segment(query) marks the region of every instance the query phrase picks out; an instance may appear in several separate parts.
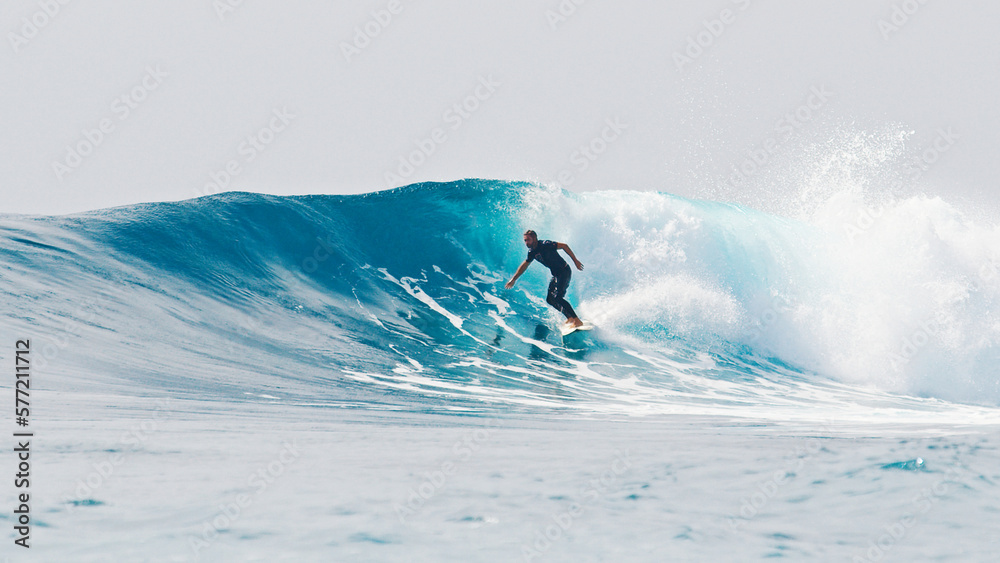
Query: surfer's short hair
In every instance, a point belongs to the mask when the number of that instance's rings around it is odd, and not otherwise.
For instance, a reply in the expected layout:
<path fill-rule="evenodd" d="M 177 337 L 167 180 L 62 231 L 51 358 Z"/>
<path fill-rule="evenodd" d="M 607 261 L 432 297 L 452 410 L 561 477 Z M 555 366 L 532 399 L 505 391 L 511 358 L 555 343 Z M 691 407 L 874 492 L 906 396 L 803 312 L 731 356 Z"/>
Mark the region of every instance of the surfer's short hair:
<path fill-rule="evenodd" d="M 537 233 L 533 230 L 529 229 L 524 232 L 524 235 L 529 235 L 537 239 Z"/>

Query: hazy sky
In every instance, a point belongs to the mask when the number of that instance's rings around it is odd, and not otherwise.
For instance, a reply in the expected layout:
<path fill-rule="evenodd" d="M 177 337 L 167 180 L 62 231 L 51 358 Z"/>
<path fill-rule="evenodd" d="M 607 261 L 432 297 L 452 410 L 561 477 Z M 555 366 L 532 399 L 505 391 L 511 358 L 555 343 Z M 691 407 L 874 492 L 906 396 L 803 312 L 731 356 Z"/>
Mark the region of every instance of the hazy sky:
<path fill-rule="evenodd" d="M 995 201 L 1000 89 L 1000 3 L 986 1 L 896 0 L 725 0 L 672 2 L 585 0 L 266 2 L 258 0 L 177 0 L 157 2 L 9 0 L 0 9 L 7 46 L 1 49 L 3 157 L 0 161 L 0 212 L 61 213 L 146 201 L 186 199 L 214 191 L 237 190 L 283 194 L 368 192 L 420 181 L 484 177 L 556 183 L 573 190 L 616 189 L 654 190 L 767 206 L 767 200 L 800 192 L 820 175 L 884 190 L 898 176 L 913 190 L 990 204 Z"/>

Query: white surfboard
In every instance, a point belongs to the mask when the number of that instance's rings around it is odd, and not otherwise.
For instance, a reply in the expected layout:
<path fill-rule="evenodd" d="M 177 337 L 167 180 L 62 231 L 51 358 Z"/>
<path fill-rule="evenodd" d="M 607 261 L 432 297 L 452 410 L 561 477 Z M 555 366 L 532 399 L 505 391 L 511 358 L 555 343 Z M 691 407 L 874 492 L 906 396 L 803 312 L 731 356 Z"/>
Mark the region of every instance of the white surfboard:
<path fill-rule="evenodd" d="M 567 336 L 575 332 L 580 331 L 588 331 L 594 328 L 593 324 L 588 321 L 583 321 L 583 325 L 575 327 L 564 324 L 560 325 L 560 331 L 563 336 Z"/>

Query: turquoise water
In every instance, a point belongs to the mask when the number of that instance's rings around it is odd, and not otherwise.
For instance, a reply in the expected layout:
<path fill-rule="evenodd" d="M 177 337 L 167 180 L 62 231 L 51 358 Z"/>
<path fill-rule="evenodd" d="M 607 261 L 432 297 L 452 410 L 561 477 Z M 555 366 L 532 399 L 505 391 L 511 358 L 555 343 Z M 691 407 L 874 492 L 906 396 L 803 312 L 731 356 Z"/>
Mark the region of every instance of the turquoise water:
<path fill-rule="evenodd" d="M 880 210 L 880 221 L 853 235 L 829 207 L 808 217 L 780 217 L 725 203 L 688 200 L 664 193 L 612 192 L 577 194 L 526 183 L 468 180 L 444 184 L 423 184 L 363 195 L 283 197 L 232 192 L 181 202 L 151 203 L 56 217 L 5 216 L 0 222 L 0 277 L 11 327 L 37 334 L 41 359 L 70 388 L 94 381 L 131 392 L 217 399 L 286 400 L 308 404 L 441 412 L 571 411 L 586 414 L 699 413 L 771 418 L 896 416 L 996 420 L 998 386 L 995 339 L 1000 333 L 993 307 L 1000 283 L 990 272 L 997 230 L 976 225 L 938 200 L 910 199 Z M 570 245 L 587 268 L 575 274 L 567 297 L 598 329 L 564 343 L 557 330 L 560 319 L 543 301 L 548 272 L 535 263 L 512 291 L 502 286 L 526 255 L 519 234 L 527 228 Z"/>

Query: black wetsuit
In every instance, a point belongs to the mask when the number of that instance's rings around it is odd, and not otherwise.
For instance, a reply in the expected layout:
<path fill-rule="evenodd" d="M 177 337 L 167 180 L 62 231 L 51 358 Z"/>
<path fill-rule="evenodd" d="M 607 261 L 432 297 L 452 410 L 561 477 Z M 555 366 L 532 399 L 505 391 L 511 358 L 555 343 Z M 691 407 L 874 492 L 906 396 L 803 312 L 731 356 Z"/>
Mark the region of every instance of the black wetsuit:
<path fill-rule="evenodd" d="M 528 252 L 527 262 L 537 259 L 540 263 L 549 268 L 552 276 L 548 289 L 546 302 L 558 310 L 568 318 L 578 317 L 568 302 L 564 299 L 571 277 L 571 268 L 558 252 L 557 242 L 547 240 L 537 241 L 536 246 Z"/>

